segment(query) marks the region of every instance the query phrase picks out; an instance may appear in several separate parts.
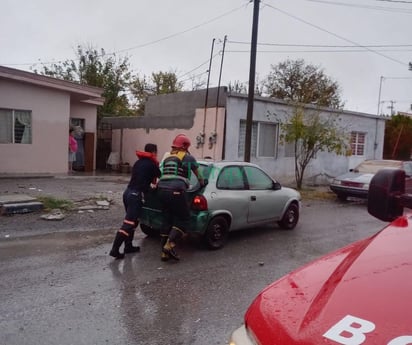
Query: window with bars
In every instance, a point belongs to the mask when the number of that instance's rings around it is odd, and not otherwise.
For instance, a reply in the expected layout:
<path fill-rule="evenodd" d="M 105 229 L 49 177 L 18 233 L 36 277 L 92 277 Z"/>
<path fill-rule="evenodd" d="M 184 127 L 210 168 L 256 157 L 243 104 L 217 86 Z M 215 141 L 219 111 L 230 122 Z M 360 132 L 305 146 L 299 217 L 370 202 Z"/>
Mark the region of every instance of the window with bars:
<path fill-rule="evenodd" d="M 251 157 L 275 157 L 277 150 L 277 131 L 278 125 L 269 123 L 258 122 L 254 121 L 252 124 L 251 149 Z M 245 148 L 246 126 L 246 120 L 240 120 L 239 140 L 238 147 L 238 156 L 243 158 Z"/>
<path fill-rule="evenodd" d="M 0 144 L 32 144 L 32 115 L 31 111 L 23 110 L 0 109 Z"/>
<path fill-rule="evenodd" d="M 351 135 L 351 147 L 352 155 L 357 156 L 364 156 L 365 152 L 366 138 L 366 133 L 362 132 L 352 132 Z"/>

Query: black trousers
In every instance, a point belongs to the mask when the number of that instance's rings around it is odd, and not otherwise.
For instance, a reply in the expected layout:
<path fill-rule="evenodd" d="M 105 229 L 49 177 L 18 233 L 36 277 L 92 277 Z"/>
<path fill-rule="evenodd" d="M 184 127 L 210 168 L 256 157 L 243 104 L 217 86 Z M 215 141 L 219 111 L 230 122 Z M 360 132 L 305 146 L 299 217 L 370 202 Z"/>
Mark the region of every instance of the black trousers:
<path fill-rule="evenodd" d="M 186 194 L 185 190 L 180 190 L 158 189 L 158 195 L 160 200 L 162 204 L 162 209 L 166 216 L 166 222 L 165 226 L 161 231 L 161 235 L 168 235 L 169 232 L 172 226 L 174 226 L 185 232 L 187 228 L 190 217 L 190 209 L 187 201 Z"/>
<path fill-rule="evenodd" d="M 138 224 L 138 220 L 141 213 L 142 208 L 143 204 L 143 194 L 142 192 L 127 188 L 123 194 L 123 201 L 126 213 L 126 215 L 121 228 L 123 230 L 130 234 L 130 233 L 134 231 Z"/>

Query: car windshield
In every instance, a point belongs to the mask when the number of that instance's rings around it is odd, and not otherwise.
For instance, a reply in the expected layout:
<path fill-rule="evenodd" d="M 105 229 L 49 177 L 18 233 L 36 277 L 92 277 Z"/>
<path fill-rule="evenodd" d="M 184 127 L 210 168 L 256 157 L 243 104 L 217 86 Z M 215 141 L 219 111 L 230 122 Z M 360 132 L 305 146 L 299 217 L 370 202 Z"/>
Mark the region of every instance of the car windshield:
<path fill-rule="evenodd" d="M 380 170 L 385 169 L 402 169 L 402 162 L 398 161 L 387 161 L 383 160 L 373 161 L 369 161 L 367 160 L 358 165 L 355 169 L 353 169 L 354 172 L 367 173 L 371 173 L 373 174 Z"/>

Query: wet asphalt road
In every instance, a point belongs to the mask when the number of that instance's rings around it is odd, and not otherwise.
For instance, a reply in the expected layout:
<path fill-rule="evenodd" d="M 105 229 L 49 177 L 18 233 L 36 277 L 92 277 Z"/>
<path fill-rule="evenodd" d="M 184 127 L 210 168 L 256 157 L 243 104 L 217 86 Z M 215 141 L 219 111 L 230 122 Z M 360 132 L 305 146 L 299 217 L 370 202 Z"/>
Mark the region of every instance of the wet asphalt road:
<path fill-rule="evenodd" d="M 107 254 L 113 238 L 113 230 L 64 232 L 32 237 L 24 237 L 0 241 L 0 344 L 15 345 L 35 344 L 50 345 L 88 344 L 194 345 L 227 344 L 231 332 L 242 323 L 244 313 L 254 297 L 265 286 L 295 268 L 314 259 L 327 252 L 375 233 L 386 224 L 367 214 L 365 203 L 328 201 L 308 201 L 303 203 L 300 223 L 294 231 L 287 231 L 271 227 L 260 228 L 233 234 L 225 248 L 213 252 L 205 249 L 195 241 L 185 240 L 179 247 L 182 261 L 164 263 L 159 260 L 160 248 L 158 240 L 147 238 L 141 233 L 137 233 L 137 241 L 141 247 L 141 253 L 129 255 L 122 261 L 112 260 Z"/>

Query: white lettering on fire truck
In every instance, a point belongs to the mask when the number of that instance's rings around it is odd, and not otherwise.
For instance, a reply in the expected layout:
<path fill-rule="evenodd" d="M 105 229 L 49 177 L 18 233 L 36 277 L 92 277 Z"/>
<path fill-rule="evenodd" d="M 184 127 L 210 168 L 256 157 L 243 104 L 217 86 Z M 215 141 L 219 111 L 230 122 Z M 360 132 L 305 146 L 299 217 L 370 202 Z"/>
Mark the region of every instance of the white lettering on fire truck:
<path fill-rule="evenodd" d="M 359 345 L 364 343 L 367 338 L 367 334 L 371 332 L 376 328 L 375 324 L 367 320 L 356 317 L 351 315 L 347 315 L 337 323 L 330 328 L 327 332 L 323 334 L 324 337 L 335 342 L 339 344 L 346 345 Z M 412 336 L 406 335 L 408 336 L 400 336 L 396 338 L 391 340 L 387 345 L 405 345 L 412 344 Z"/>

